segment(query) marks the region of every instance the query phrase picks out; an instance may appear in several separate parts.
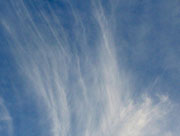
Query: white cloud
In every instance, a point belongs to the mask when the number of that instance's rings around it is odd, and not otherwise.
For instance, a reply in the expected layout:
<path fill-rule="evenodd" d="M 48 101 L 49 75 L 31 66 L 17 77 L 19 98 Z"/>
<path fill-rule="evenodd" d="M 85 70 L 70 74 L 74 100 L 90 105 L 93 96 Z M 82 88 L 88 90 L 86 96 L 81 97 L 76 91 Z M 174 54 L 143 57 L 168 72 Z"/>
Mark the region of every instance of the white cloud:
<path fill-rule="evenodd" d="M 166 136 L 172 136 L 170 130 L 165 130 L 166 123 L 166 119 L 170 117 L 168 111 L 173 104 L 170 101 L 167 96 L 159 95 L 156 101 L 147 94 L 143 94 L 137 98 L 132 97 L 135 89 L 136 91 L 136 85 L 139 86 L 138 82 L 132 81 L 133 75 L 130 74 L 129 69 L 126 69 L 124 65 L 118 63 L 118 58 L 114 41 L 113 33 L 110 22 L 108 20 L 101 5 L 98 5 L 93 13 L 97 27 L 96 31 L 97 35 L 96 48 L 89 50 L 87 41 L 88 37 L 84 32 L 86 28 L 82 21 L 76 19 L 80 19 L 76 12 L 73 9 L 73 15 L 76 21 L 77 22 L 81 22 L 81 27 L 73 28 L 77 30 L 73 33 L 80 46 L 75 49 L 81 48 L 85 52 L 83 57 L 72 49 L 76 48 L 71 45 L 74 41 L 68 41 L 69 38 L 65 29 L 55 30 L 63 27 L 60 23 L 55 13 L 52 14 L 57 23 L 55 25 L 42 10 L 42 20 L 48 24 L 46 29 L 50 31 L 52 36 L 52 41 L 57 41 L 52 44 L 46 42 L 46 33 L 38 27 L 38 22 L 33 22 L 31 15 L 22 3 L 22 8 L 25 12 L 24 15 L 30 22 L 32 29 L 31 30 L 25 27 L 25 22 L 22 21 L 22 29 L 24 36 L 24 44 L 22 44 L 19 38 L 19 32 L 12 31 L 10 34 L 14 39 L 14 45 L 18 48 L 13 52 L 21 73 L 28 86 L 26 89 L 27 93 L 31 96 L 36 95 L 39 108 L 39 112 L 43 116 L 47 117 L 47 123 L 49 123 L 51 127 L 49 130 L 52 136 L 66 136 L 70 135 L 87 136 L 158 136 L 163 133 Z M 94 51 L 95 56 L 91 56 L 87 53 L 90 51 Z M 57 32 L 58 31 L 63 33 L 64 38 L 60 37 Z M 11 28 L 5 23 L 9 33 Z M 36 128 L 43 131 L 43 125 L 41 128 Z M 80 34 L 78 33 L 82 32 L 82 39 Z M 39 118 L 40 122 L 43 118 Z M 57 24 L 57 27 L 52 27 Z"/>
<path fill-rule="evenodd" d="M 0 98 L 0 134 L 5 135 L 11 136 L 13 133 L 13 128 L 12 119 L 7 108 L 6 107 L 2 98 Z"/>

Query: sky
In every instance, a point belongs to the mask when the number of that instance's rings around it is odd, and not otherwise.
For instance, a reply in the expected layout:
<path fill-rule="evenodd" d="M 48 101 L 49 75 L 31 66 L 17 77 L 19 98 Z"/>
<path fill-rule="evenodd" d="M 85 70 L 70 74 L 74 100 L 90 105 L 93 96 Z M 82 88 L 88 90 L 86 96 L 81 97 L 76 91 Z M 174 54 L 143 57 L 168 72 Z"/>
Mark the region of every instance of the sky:
<path fill-rule="evenodd" d="M 180 130 L 180 56 L 180 0 L 79 0 L 75 1 L 71 0 L 1 0 L 0 3 L 0 136 L 179 136 Z"/>

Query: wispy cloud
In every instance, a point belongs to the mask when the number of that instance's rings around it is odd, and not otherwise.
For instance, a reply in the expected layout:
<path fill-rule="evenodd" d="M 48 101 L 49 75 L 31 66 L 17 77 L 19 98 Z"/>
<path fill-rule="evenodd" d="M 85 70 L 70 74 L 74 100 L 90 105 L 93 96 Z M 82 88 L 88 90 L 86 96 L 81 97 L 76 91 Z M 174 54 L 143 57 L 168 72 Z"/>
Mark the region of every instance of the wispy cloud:
<path fill-rule="evenodd" d="M 12 119 L 9 113 L 9 112 L 6 107 L 2 98 L 0 98 L 0 134 L 5 135 L 12 135 L 13 133 L 13 128 Z"/>
<path fill-rule="evenodd" d="M 57 9 L 53 9 L 52 5 L 47 2 L 47 9 L 37 7 L 32 3 L 28 4 L 21 0 L 11 1 L 12 6 L 15 10 L 18 7 L 21 12 L 15 11 L 16 19 L 12 19 L 13 23 L 7 18 L 3 17 L 2 24 L 10 36 L 9 43 L 12 47 L 12 52 L 15 58 L 17 66 L 26 86 L 25 90 L 30 97 L 35 96 L 36 100 L 33 104 L 38 106 L 37 110 L 41 115 L 37 120 L 42 123 L 37 129 L 40 131 L 49 131 L 47 135 L 58 136 L 67 136 L 71 135 L 76 136 L 150 136 L 157 136 L 162 135 L 166 136 L 177 135 L 168 128 L 168 121 L 171 117 L 171 113 L 174 105 L 169 99 L 167 95 L 159 94 L 155 94 L 155 97 L 148 94 L 148 91 L 142 91 L 141 95 L 134 97 L 135 92 L 139 86 L 145 86 L 139 82 L 134 80 L 136 75 L 131 72 L 124 63 L 119 63 L 124 54 L 118 54 L 118 48 L 115 42 L 117 37 L 115 36 L 114 25 L 118 25 L 114 21 L 108 20 L 115 17 L 115 15 L 106 15 L 107 12 L 101 3 L 94 2 L 89 10 L 90 22 L 84 21 L 86 17 L 74 8 L 72 4 L 64 2 L 72 13 L 70 15 L 69 24 L 64 23 Z M 4 109 L 2 119 L 0 117 L 0 122 L 5 119 L 11 122 L 11 118 L 5 106 L 0 101 L 0 106 Z M 151 89 L 156 85 L 156 79 L 149 88 Z M 110 14 L 114 13 L 114 9 L 108 13 Z M 34 10 L 30 10 L 33 6 Z"/>

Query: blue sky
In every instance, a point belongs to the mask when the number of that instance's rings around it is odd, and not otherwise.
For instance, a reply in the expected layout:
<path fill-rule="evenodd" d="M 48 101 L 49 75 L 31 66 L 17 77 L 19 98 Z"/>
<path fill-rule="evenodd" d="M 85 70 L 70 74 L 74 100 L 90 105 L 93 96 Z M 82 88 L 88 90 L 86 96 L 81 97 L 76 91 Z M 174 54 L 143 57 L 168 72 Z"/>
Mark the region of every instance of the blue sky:
<path fill-rule="evenodd" d="M 178 136 L 180 127 L 180 119 L 178 115 L 180 114 L 180 89 L 179 85 L 180 81 L 180 41 L 179 37 L 180 29 L 180 2 L 176 0 L 91 0 L 93 1 L 81 0 L 75 1 L 71 0 L 1 0 L 0 3 L 0 135 L 5 136 L 97 136 Z"/>

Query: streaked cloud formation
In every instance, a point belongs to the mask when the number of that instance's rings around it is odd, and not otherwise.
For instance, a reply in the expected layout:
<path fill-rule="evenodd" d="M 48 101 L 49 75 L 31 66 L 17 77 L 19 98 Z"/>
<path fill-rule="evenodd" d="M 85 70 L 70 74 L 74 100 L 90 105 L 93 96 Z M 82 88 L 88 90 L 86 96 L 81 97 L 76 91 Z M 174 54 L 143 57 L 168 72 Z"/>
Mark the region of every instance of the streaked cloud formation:
<path fill-rule="evenodd" d="M 4 99 L 0 98 L 0 133 L 7 135 L 11 135 L 13 132 L 12 121 L 11 116 L 10 116 L 8 111 L 5 105 L 4 104 L 3 100 Z"/>
<path fill-rule="evenodd" d="M 177 108 L 178 102 L 169 99 L 168 91 L 163 92 L 164 86 L 161 85 L 165 82 L 163 77 L 163 73 L 168 71 L 169 57 L 162 62 L 161 60 L 150 61 L 149 56 L 153 58 L 152 51 L 162 47 L 150 50 L 145 44 L 151 45 L 150 41 L 153 36 L 147 39 L 148 35 L 152 32 L 153 23 L 148 23 L 137 19 L 130 18 L 130 16 L 137 16 L 141 14 L 141 6 L 136 9 L 137 14 L 122 13 L 121 3 L 129 10 L 133 10 L 133 6 L 139 4 L 146 5 L 146 2 L 134 1 L 129 1 L 130 5 L 124 1 L 97 1 L 78 3 L 71 1 L 42 1 L 44 0 L 36 1 L 10 0 L 2 3 L 4 7 L 1 14 L 1 27 L 10 47 L 10 51 L 13 58 L 14 67 L 18 75 L 17 80 L 23 85 L 20 87 L 16 85 L 14 91 L 15 98 L 20 103 L 18 107 L 22 112 L 18 117 L 16 110 L 8 110 L 3 102 L 0 101 L 1 112 L 0 122 L 7 121 L 7 135 L 16 135 L 75 136 L 177 136 L 179 117 L 176 118 L 175 125 L 170 126 L 178 112 Z M 156 63 L 160 67 L 150 66 L 155 71 L 150 71 L 152 74 L 140 69 L 140 72 L 135 70 L 142 64 L 142 68 L 147 69 L 143 61 L 148 61 L 150 65 Z M 163 50 L 169 49 L 167 45 Z M 162 71 L 158 69 L 163 65 Z M 127 28 L 122 27 L 127 23 Z M 18 129 L 19 126 L 26 129 Z M 178 55 L 174 54 L 175 60 Z M 179 65 L 174 68 L 179 69 Z M 143 12 L 149 12 L 148 9 Z M 2 128 L 0 124 L 0 133 Z M 129 30 L 128 26 L 133 29 Z M 32 128 L 35 132 L 31 132 Z M 170 65 L 173 67 L 175 64 Z"/>

